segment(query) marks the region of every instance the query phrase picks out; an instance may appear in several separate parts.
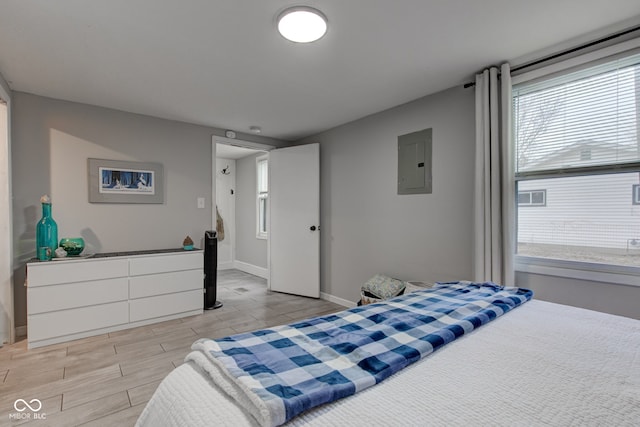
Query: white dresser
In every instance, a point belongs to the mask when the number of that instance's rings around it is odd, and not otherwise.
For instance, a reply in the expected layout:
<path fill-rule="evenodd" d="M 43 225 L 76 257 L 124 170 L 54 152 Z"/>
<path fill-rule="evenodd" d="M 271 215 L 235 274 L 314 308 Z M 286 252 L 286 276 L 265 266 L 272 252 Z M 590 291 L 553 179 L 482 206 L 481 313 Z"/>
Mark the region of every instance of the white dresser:
<path fill-rule="evenodd" d="M 27 309 L 28 347 L 32 348 L 177 318 L 203 313 L 203 250 L 160 252 L 156 251 L 129 253 L 117 256 L 43 262 L 34 261 L 27 264 Z"/>

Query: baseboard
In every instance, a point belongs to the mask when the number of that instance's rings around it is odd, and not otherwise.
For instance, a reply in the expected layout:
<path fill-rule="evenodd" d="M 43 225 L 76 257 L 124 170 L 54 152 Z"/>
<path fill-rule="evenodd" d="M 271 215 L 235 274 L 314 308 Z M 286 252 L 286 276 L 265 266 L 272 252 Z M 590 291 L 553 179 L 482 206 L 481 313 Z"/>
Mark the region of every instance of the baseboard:
<path fill-rule="evenodd" d="M 322 292 L 320 294 L 320 298 L 334 303 L 349 308 L 354 307 L 358 304 L 357 303 L 349 300 L 337 297 L 333 295 Z"/>
<path fill-rule="evenodd" d="M 235 268 L 245 272 L 268 280 L 269 275 L 268 273 L 268 269 L 240 261 L 236 260 L 234 263 Z"/>
<path fill-rule="evenodd" d="M 24 326 L 17 326 L 15 329 L 15 337 L 23 337 L 27 335 L 27 327 L 26 325 Z"/>
<path fill-rule="evenodd" d="M 235 267 L 234 262 L 232 261 L 226 261 L 224 262 L 218 262 L 217 269 L 220 270 L 225 270 L 234 269 Z"/>

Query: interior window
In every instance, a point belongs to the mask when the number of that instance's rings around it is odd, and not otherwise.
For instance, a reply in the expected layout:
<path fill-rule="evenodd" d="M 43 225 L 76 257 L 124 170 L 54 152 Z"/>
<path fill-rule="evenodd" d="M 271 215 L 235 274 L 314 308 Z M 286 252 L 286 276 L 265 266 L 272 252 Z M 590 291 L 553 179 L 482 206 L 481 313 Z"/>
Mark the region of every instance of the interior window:
<path fill-rule="evenodd" d="M 267 238 L 267 224 L 268 202 L 268 156 L 261 156 L 256 159 L 257 185 L 257 238 Z"/>

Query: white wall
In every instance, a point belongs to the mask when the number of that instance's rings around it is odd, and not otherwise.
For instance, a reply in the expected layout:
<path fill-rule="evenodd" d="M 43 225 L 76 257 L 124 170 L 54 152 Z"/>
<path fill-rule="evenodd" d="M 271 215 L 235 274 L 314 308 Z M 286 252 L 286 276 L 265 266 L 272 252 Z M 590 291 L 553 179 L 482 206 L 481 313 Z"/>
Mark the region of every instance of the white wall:
<path fill-rule="evenodd" d="M 235 203 L 235 194 L 230 194 L 233 189 L 235 193 L 236 167 L 236 161 L 232 159 L 216 158 L 216 168 L 215 172 L 216 178 L 216 202 L 220 216 L 222 217 L 224 226 L 224 240 L 218 240 L 218 269 L 226 269 L 233 268 L 235 257 L 235 245 L 236 233 L 235 218 L 236 214 Z M 228 167 L 228 174 L 223 174 L 222 169 Z"/>
<path fill-rule="evenodd" d="M 257 239 L 256 234 L 257 221 L 256 192 L 257 179 L 256 176 L 256 157 L 265 154 L 260 152 L 237 160 L 236 165 L 237 170 L 236 177 L 236 260 L 240 263 L 251 268 L 251 266 L 267 271 L 267 239 Z"/>
<path fill-rule="evenodd" d="M 472 278 L 472 248 L 474 153 L 474 90 L 460 87 L 438 93 L 339 127 L 299 142 L 320 142 L 321 168 L 321 292 L 354 302 L 358 299 L 360 286 L 377 272 L 407 280 L 442 281 Z M 433 194 L 397 195 L 397 136 L 425 129 L 433 128 Z"/>

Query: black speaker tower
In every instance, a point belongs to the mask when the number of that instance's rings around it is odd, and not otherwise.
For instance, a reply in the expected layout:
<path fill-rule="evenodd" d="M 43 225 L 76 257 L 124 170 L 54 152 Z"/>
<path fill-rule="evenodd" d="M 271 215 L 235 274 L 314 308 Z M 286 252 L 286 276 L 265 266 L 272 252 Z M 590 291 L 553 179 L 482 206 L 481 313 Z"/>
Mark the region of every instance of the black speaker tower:
<path fill-rule="evenodd" d="M 204 281 L 204 310 L 210 310 L 218 308 L 222 306 L 222 302 L 216 300 L 217 294 L 217 232 L 212 230 L 213 231 L 206 231 L 204 242 L 205 246 L 204 251 L 204 272 L 205 276 Z"/>

